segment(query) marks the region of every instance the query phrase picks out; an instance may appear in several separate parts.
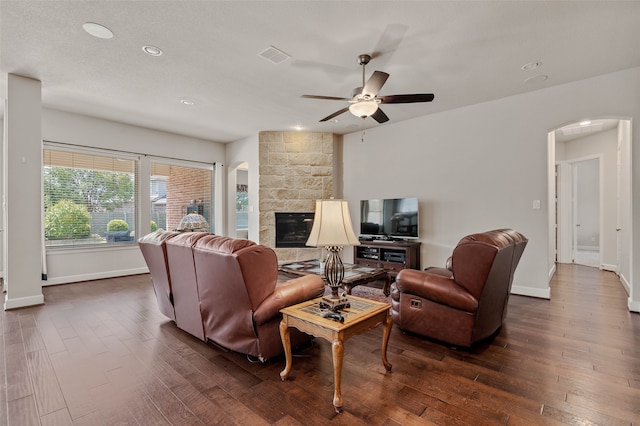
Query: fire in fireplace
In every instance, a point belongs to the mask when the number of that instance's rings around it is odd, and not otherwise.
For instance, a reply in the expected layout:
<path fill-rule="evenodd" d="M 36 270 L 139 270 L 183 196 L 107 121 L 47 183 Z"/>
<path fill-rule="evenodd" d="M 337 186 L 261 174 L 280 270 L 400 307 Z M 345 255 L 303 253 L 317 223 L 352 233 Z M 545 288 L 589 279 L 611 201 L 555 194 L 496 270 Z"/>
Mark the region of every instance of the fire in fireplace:
<path fill-rule="evenodd" d="M 276 248 L 306 248 L 305 244 L 308 238 L 313 222 L 314 212 L 275 212 L 275 219 L 276 239 L 275 244 Z"/>

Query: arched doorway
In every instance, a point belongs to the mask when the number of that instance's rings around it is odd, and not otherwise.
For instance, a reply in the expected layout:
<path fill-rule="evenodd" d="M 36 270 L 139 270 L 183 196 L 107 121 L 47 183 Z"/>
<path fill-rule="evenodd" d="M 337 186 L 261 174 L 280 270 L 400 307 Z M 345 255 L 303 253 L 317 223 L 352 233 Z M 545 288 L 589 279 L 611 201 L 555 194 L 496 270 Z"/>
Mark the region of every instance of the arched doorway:
<path fill-rule="evenodd" d="M 598 245 L 599 257 L 597 266 L 603 269 L 612 271 L 619 275 L 621 282 L 630 294 L 631 270 L 631 145 L 630 120 L 617 118 L 599 118 L 566 124 L 549 132 L 548 138 L 549 144 L 549 254 L 550 278 L 555 270 L 555 263 L 583 263 L 582 259 L 576 262 L 576 251 L 581 247 Z M 594 159 L 598 160 L 598 210 L 587 215 L 592 219 L 597 216 L 599 231 L 587 237 L 579 233 L 583 219 L 579 219 L 579 196 L 578 187 L 580 183 L 579 168 L 585 162 Z"/>

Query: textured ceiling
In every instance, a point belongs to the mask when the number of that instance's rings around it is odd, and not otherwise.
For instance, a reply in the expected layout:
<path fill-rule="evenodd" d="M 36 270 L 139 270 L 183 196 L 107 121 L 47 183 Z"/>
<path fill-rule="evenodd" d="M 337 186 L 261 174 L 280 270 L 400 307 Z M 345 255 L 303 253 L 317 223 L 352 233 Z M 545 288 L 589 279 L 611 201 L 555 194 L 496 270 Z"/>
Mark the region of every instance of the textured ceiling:
<path fill-rule="evenodd" d="M 222 142 L 232 141 L 266 130 L 290 130 L 297 124 L 310 131 L 345 133 L 380 125 L 370 118 L 363 120 L 345 112 L 334 122 L 318 123 L 319 119 L 347 105 L 339 101 L 301 99 L 302 94 L 348 97 L 362 79 L 356 56 L 365 52 L 375 56 L 367 68 L 367 77 L 376 69 L 391 74 L 380 94 L 435 93 L 433 103 L 382 106 L 391 123 L 423 115 L 488 101 L 640 65 L 640 2 L 587 1 L 502 1 L 372 1 L 368 2 L 328 1 L 0 1 L 2 97 L 6 97 L 6 72 L 23 75 L 42 80 L 44 106 Z M 110 28 L 115 35 L 111 40 L 96 39 L 82 30 L 84 22 L 97 22 Z M 292 57 L 276 66 L 258 55 L 271 44 Z M 141 51 L 144 44 L 162 48 L 163 56 L 151 57 Z M 521 66 L 531 62 L 542 62 L 537 69 L 525 71 Z M 527 78 L 548 75 L 548 80 L 523 83 Z M 178 100 L 189 97 L 195 104 L 187 107 Z"/>

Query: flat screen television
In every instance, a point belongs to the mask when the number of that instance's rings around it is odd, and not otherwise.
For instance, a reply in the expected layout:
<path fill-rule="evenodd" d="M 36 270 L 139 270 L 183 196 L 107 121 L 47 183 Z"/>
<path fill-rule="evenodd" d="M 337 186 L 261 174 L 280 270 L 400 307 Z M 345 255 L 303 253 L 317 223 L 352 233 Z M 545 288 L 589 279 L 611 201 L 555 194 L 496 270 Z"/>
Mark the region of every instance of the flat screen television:
<path fill-rule="evenodd" d="M 415 197 L 405 197 L 407 198 L 361 200 L 360 205 L 360 236 L 364 238 L 385 239 L 419 239 L 419 210 L 418 199 Z"/>

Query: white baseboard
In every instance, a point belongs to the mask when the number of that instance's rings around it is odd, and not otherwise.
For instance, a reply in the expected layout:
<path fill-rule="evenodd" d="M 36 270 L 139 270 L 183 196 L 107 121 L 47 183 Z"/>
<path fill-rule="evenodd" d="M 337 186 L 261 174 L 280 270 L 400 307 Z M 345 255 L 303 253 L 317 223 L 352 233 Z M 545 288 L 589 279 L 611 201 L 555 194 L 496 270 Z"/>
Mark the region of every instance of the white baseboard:
<path fill-rule="evenodd" d="M 5 298 L 4 309 L 7 310 L 25 307 L 44 304 L 44 298 L 43 294 L 39 294 L 39 295 L 9 299 L 7 295 Z"/>
<path fill-rule="evenodd" d="M 619 274 L 619 279 L 625 290 L 628 296 L 629 295 L 631 294 L 631 286 L 629 282 L 623 274 Z"/>
<path fill-rule="evenodd" d="M 555 262 L 549 271 L 548 276 L 548 280 L 550 283 L 553 277 L 556 272 L 557 268 Z"/>
<path fill-rule="evenodd" d="M 634 301 L 630 298 L 628 298 L 628 307 L 629 311 L 634 312 L 640 313 L 640 301 Z"/>
<path fill-rule="evenodd" d="M 106 271 L 89 274 L 76 275 L 72 276 L 56 277 L 53 278 L 49 277 L 46 281 L 42 281 L 42 285 L 45 286 L 63 284 L 85 281 L 118 277 L 122 276 L 135 275 L 149 273 L 149 269 L 146 267 L 127 269 L 128 270 Z"/>
<path fill-rule="evenodd" d="M 513 285 L 511 290 L 511 294 L 533 297 L 537 298 L 550 299 L 550 287 L 544 288 L 538 288 Z"/>
<path fill-rule="evenodd" d="M 600 269 L 612 272 L 617 273 L 617 265 L 603 264 L 600 267 Z"/>

